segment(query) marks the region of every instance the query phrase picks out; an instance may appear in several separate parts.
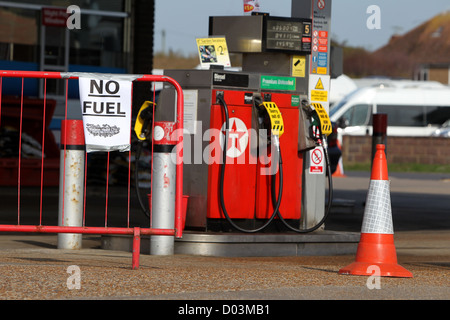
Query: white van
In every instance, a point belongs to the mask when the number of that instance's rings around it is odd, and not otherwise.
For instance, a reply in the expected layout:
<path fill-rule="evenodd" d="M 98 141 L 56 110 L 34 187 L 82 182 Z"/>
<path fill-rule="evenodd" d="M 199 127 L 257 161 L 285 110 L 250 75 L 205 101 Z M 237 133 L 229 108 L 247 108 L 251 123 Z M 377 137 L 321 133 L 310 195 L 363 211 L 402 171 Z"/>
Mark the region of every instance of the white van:
<path fill-rule="evenodd" d="M 450 87 L 444 85 L 437 82 L 424 82 L 404 80 L 388 80 L 368 87 L 358 88 L 333 106 L 330 111 L 330 120 L 338 124 L 338 136 L 347 135 L 372 135 L 372 115 L 378 113 L 386 113 L 388 122 L 387 136 L 430 136 L 441 125 L 450 118 Z"/>

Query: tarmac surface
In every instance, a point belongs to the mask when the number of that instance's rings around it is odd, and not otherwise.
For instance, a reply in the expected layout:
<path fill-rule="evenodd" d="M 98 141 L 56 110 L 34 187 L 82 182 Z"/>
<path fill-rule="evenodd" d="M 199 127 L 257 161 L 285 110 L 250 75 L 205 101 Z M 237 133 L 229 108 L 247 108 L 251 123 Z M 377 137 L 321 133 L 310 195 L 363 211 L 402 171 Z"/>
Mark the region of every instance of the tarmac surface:
<path fill-rule="evenodd" d="M 101 236 L 83 235 L 83 250 L 57 250 L 57 236 L 49 234 L 0 234 L 0 300 L 170 300 L 175 302 L 169 306 L 169 315 L 189 311 L 187 305 L 207 306 L 214 301 L 222 306 L 232 299 L 237 304 L 251 305 L 270 301 L 324 300 L 450 300 L 450 174 L 390 174 L 395 246 L 399 264 L 412 272 L 413 278 L 375 277 L 343 275 L 338 274 L 339 269 L 354 261 L 356 255 L 287 257 L 212 257 L 189 255 L 155 256 L 140 254 L 140 269 L 131 270 L 131 252 L 104 250 L 100 248 Z M 352 207 L 334 206 L 325 228 L 329 230 L 359 232 L 364 210 L 364 204 L 370 177 L 369 173 L 348 172 L 346 177 L 333 179 L 335 200 L 337 204 L 342 200 L 354 202 Z M 282 304 L 269 311 L 271 316 L 279 312 L 286 307 Z M 216 307 L 214 316 L 224 316 L 225 309 Z M 295 306 L 287 303 L 287 309 Z"/>

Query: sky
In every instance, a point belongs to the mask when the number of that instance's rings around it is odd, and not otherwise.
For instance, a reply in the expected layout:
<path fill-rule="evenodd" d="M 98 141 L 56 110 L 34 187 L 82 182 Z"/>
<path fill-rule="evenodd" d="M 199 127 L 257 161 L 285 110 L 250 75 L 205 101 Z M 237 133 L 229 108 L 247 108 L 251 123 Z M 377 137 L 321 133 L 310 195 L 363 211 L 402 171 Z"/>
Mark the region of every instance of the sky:
<path fill-rule="evenodd" d="M 333 40 L 351 46 L 362 47 L 370 51 L 375 50 L 387 44 L 393 34 L 404 34 L 440 13 L 450 9 L 450 0 L 332 0 L 331 35 Z M 187 55 L 196 53 L 196 38 L 208 37 L 208 22 L 209 16 L 235 15 L 243 15 L 243 0 L 156 0 L 155 17 L 155 34 L 154 51 L 157 52 L 170 50 Z M 261 11 L 269 13 L 273 16 L 291 17 L 291 0 L 259 0 Z M 367 14 L 367 8 L 373 5 L 380 7 L 379 15 L 380 29 L 368 29 L 367 22 L 373 14 L 372 10 Z M 163 32 L 165 34 L 164 41 L 162 36 Z"/>

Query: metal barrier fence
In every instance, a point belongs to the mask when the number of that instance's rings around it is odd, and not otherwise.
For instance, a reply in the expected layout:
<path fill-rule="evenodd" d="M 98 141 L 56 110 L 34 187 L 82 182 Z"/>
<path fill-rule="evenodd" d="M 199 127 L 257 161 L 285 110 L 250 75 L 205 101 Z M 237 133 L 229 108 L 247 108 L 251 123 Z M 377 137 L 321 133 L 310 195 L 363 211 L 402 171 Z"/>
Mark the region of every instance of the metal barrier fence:
<path fill-rule="evenodd" d="M 182 205 L 182 156 L 183 138 L 181 133 L 176 136 L 177 148 L 176 157 L 175 216 L 174 229 L 152 228 L 150 223 L 149 227 L 138 226 L 130 227 L 131 147 L 128 153 L 128 174 L 126 186 L 127 190 L 126 208 L 127 220 L 126 226 L 118 227 L 108 226 L 108 202 L 110 167 L 110 152 L 107 150 L 107 166 L 105 192 L 105 203 L 104 226 L 86 226 L 86 199 L 87 191 L 86 178 L 84 181 L 83 200 L 84 208 L 82 226 L 74 226 L 64 225 L 64 219 L 57 225 L 45 222 L 47 213 L 43 211 L 44 201 L 43 196 L 44 188 L 56 184 L 51 182 L 60 176 L 56 170 L 65 174 L 60 168 L 58 155 L 55 156 L 55 145 L 49 126 L 55 107 L 55 100 L 48 97 L 47 89 L 55 85 L 53 79 L 64 82 L 64 92 L 65 124 L 69 109 L 68 102 L 69 80 L 74 80 L 94 74 L 51 72 L 17 71 L 0 70 L 0 144 L 0 166 L 1 170 L 0 179 L 4 194 L 17 186 L 17 223 L 12 223 L 9 217 L 16 214 L 9 212 L 2 212 L 5 208 L 0 210 L 0 232 L 52 233 L 65 234 L 102 234 L 133 235 L 132 266 L 133 270 L 139 268 L 140 243 L 140 235 L 152 235 L 171 236 L 181 239 L 183 228 Z M 183 130 L 183 93 L 181 87 L 176 81 L 169 77 L 157 75 L 130 75 L 133 82 L 161 82 L 168 83 L 174 87 L 177 94 L 175 123 L 177 128 Z M 36 223 L 23 224 L 23 206 L 28 204 L 22 204 L 23 189 L 28 187 L 31 182 L 39 192 L 39 208 L 31 208 L 32 214 L 39 212 L 39 216 Z M 23 139 L 29 139 L 41 144 L 40 153 L 35 150 L 32 158 L 25 158 Z M 42 98 L 30 98 L 27 94 L 31 80 L 35 82 L 30 85 L 36 87 L 36 82 L 42 82 L 43 94 Z M 66 142 L 61 140 L 61 156 L 66 157 Z M 7 85 L 14 87 L 11 96 L 4 92 Z M 123 77 L 123 75 L 108 75 L 111 79 Z M 85 178 L 87 171 L 87 152 L 84 171 Z M 15 133 L 5 138 L 5 131 Z M 61 198 L 61 188 L 65 188 L 65 183 L 59 186 Z M 48 215 L 54 217 L 53 208 Z M 15 119 L 15 124 L 11 123 L 11 118 Z M 30 215 L 28 206 L 26 215 Z M 31 136 L 38 137 L 33 140 Z"/>

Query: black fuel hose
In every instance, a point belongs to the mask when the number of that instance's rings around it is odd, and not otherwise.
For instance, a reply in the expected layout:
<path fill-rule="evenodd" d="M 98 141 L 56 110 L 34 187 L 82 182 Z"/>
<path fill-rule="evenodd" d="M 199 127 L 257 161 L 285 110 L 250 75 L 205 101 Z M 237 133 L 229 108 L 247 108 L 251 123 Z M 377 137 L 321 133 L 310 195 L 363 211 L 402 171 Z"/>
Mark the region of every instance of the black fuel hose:
<path fill-rule="evenodd" d="M 220 179 L 219 186 L 220 190 L 219 192 L 221 209 L 225 217 L 232 227 L 236 229 L 241 232 L 248 233 L 255 233 L 261 231 L 267 227 L 273 220 L 276 216 L 281 202 L 283 181 L 282 171 L 280 171 L 279 176 L 279 184 L 280 186 L 277 200 L 275 206 L 274 210 L 269 220 L 261 226 L 257 228 L 253 229 L 249 229 L 243 228 L 237 225 L 230 217 L 226 209 L 224 198 L 224 182 L 227 154 L 226 156 L 227 148 L 228 137 L 229 123 L 229 118 L 228 109 L 227 105 L 225 101 L 222 96 L 216 96 L 221 105 L 224 112 L 226 121 L 225 122 L 225 136 L 223 150 L 223 162 L 221 165 Z M 282 167 L 281 160 L 281 154 L 280 157 L 280 168 Z M 276 179 L 271 179 L 274 181 Z"/>
<path fill-rule="evenodd" d="M 150 217 L 150 213 L 148 208 L 144 205 L 139 188 L 139 163 L 142 151 L 144 141 L 138 140 L 135 153 L 135 166 L 134 170 L 135 180 L 135 189 L 138 201 L 142 211 L 148 219 Z M 141 134 L 145 136 L 149 133 L 147 129 L 152 121 L 153 119 L 153 112 L 154 112 L 152 108 L 147 107 L 147 108 L 142 110 L 140 114 L 141 118 L 145 120 L 142 126 L 143 130 Z"/>
<path fill-rule="evenodd" d="M 279 210 L 277 212 L 279 218 L 282 222 L 288 229 L 297 233 L 307 233 L 312 232 L 316 230 L 321 227 L 328 217 L 331 210 L 332 200 L 333 196 L 333 192 L 331 172 L 329 157 L 328 153 L 325 147 L 323 147 L 327 166 L 328 170 L 328 180 L 329 186 L 328 199 L 328 203 L 325 214 L 321 220 L 314 226 L 310 228 L 304 229 L 295 228 L 288 224 L 288 222 L 284 220 L 283 216 Z M 276 186 L 275 185 L 275 181 L 273 178 L 272 183 L 272 189 L 271 193 L 272 197 L 273 204 L 276 200 L 275 190 Z M 281 167 L 281 151 L 280 154 L 280 170 L 282 170 Z M 327 139 L 324 136 L 323 139 Z"/>
<path fill-rule="evenodd" d="M 147 218 L 150 218 L 150 213 L 147 209 L 143 202 L 139 188 L 139 176 L 138 178 L 139 166 L 140 156 L 141 154 L 143 142 L 139 141 L 137 145 L 135 155 L 135 167 L 134 171 L 135 179 L 135 189 L 138 201 L 143 213 L 144 213 Z"/>

